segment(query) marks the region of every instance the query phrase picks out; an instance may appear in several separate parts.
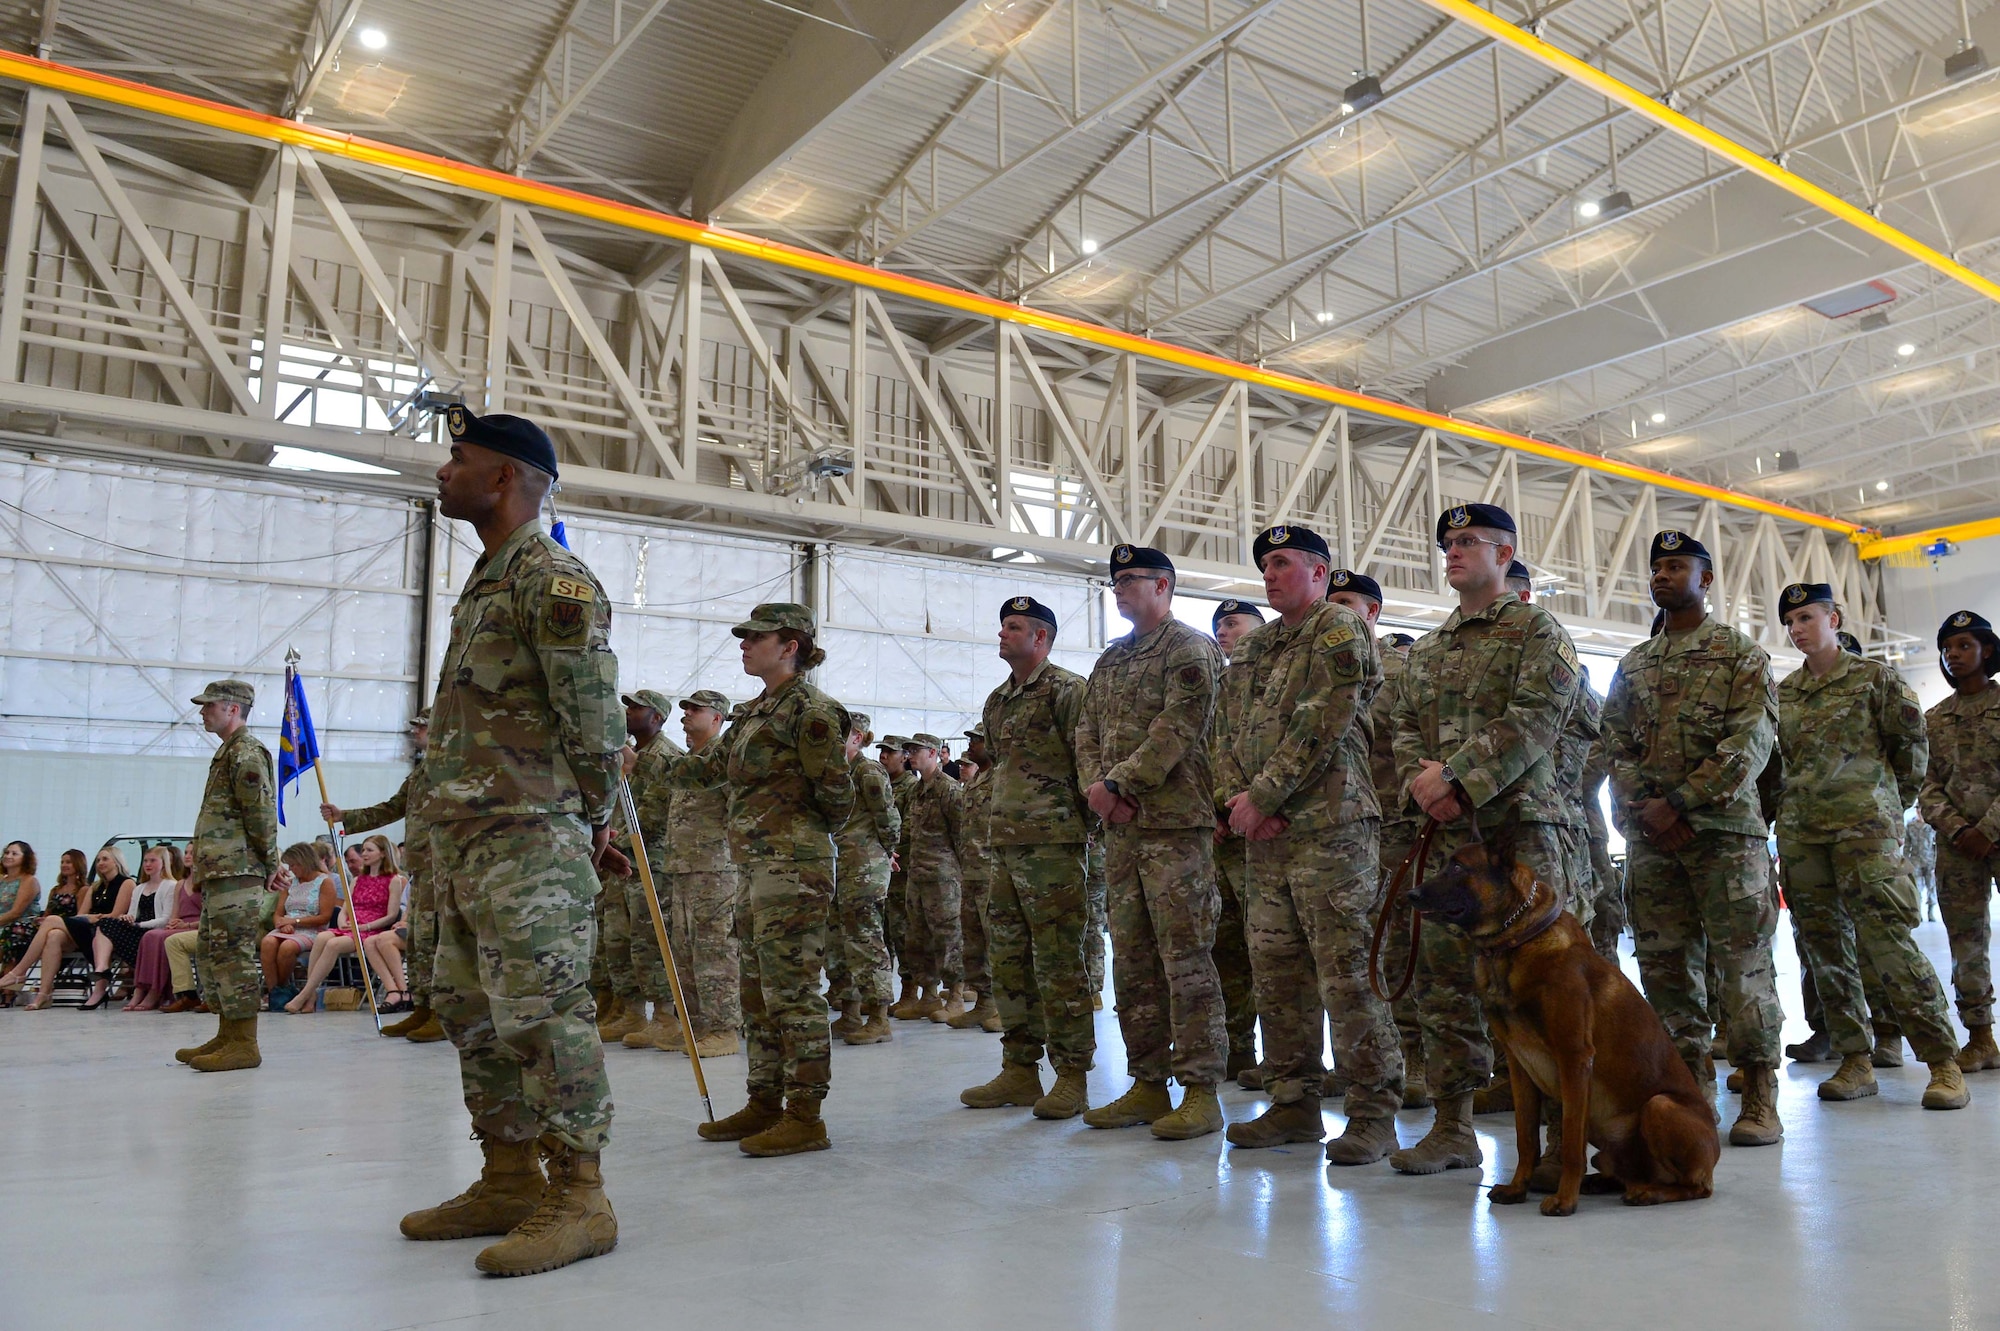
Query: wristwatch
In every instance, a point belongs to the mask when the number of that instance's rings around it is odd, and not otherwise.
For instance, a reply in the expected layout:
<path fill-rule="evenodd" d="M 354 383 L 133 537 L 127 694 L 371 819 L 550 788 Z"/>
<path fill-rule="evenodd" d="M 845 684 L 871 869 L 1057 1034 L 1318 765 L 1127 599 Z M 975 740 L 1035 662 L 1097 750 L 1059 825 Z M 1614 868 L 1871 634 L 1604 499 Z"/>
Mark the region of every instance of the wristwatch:
<path fill-rule="evenodd" d="M 1450 764 L 1446 762 L 1441 769 L 1441 776 L 1448 784 L 1455 785 L 1459 784 L 1459 778 Z"/>
<path fill-rule="evenodd" d="M 1106 779 L 1101 783 L 1107 791 L 1115 797 L 1122 798 L 1122 794 L 1117 783 L 1112 780 Z"/>

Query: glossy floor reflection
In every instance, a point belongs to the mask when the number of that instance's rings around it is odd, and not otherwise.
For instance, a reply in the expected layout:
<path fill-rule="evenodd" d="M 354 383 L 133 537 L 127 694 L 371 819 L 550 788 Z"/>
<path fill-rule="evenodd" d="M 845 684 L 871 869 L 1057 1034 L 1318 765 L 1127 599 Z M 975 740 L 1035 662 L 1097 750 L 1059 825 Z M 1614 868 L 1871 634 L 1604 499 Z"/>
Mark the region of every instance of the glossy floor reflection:
<path fill-rule="evenodd" d="M 1512 1168 L 1511 1120 L 1483 1118 L 1487 1169 L 1414 1180 L 1380 1166 L 1332 1172 L 1314 1148 L 1233 1153 L 1217 1138 L 1182 1144 L 957 1107 L 956 1091 L 998 1069 L 997 1037 L 898 1022 L 894 1045 L 837 1050 L 829 1153 L 762 1162 L 694 1137 L 700 1110 L 684 1060 L 621 1049 L 609 1053 L 619 1117 L 604 1173 L 623 1228 L 617 1252 L 558 1273 L 504 1282 L 473 1273 L 477 1243 L 410 1244 L 396 1234 L 399 1214 L 457 1192 L 476 1170 L 449 1048 L 376 1040 L 353 1014 L 265 1019 L 266 1066 L 253 1073 L 199 1077 L 172 1063 L 171 1052 L 210 1020 L 65 1010 L 0 1013 L 0 1098 L 11 1146 L 0 1238 L 0 1328 L 338 1326 L 342 1328 L 602 1326 L 1042 1328 L 1203 1326 L 1626 1327 L 1719 1323 L 1760 1329 L 2000 1326 L 2000 1306 L 1986 1293 L 1990 1200 L 2000 1183 L 2000 1073 L 1973 1077 L 1974 1106 L 1957 1114 L 1921 1111 L 1922 1067 L 1883 1073 L 1879 1098 L 1826 1107 L 1812 1093 L 1831 1066 L 1782 1072 L 1783 1147 L 1725 1151 L 1713 1200 L 1641 1211 L 1591 1197 L 1571 1220 L 1487 1204 L 1483 1188 Z M 1124 1088 L 1116 1021 L 1105 1011 L 1092 1101 Z M 719 1113 L 740 1104 L 740 1058 L 710 1067 Z M 1782 985 L 1799 1036 L 1789 939 L 1781 929 Z M 1227 1091 L 1232 1118 L 1255 1113 L 1261 1097 Z M 1927 924 L 1920 939 L 1942 961 L 1943 930 Z M 1421 1133 L 1428 1111 L 1403 1115 L 1404 1141 Z"/>

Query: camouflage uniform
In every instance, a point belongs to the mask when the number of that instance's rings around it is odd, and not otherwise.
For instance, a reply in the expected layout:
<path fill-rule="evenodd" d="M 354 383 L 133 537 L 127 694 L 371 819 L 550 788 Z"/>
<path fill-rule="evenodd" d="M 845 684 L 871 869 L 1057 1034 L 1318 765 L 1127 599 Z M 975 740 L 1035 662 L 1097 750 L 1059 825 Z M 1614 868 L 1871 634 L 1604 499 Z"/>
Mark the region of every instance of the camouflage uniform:
<path fill-rule="evenodd" d="M 1213 1086 L 1225 1073 L 1227 1051 L 1225 1013 L 1211 952 L 1220 905 L 1213 870 L 1213 814 L 1208 742 L 1221 662 L 1218 647 L 1206 636 L 1170 617 L 1141 638 L 1135 631 L 1115 640 L 1100 657 L 1089 679 L 1075 742 L 1080 789 L 1108 780 L 1139 807 L 1134 819 L 1107 827 L 1107 886 L 1118 1015 L 1127 1050 L 1128 1073 L 1137 1081 L 1163 1083 L 1171 1073 L 1184 1086 Z"/>
<path fill-rule="evenodd" d="M 429 830 L 422 813 L 430 784 L 424 759 L 420 756 L 398 791 L 385 802 L 359 809 L 341 811 L 343 827 L 347 833 L 365 833 L 400 820 L 404 821 L 404 869 L 408 879 L 409 892 L 406 979 L 413 1007 L 429 1008 L 437 937 L 436 904 L 430 864 Z"/>
<path fill-rule="evenodd" d="M 1836 1052 L 1866 1054 L 1873 1048 L 1859 959 L 1873 961 L 1891 1011 L 1922 1061 L 1929 1064 L 1953 1059 L 1958 1049 L 1937 975 L 1910 935 L 1920 919 L 1914 884 L 1900 854 L 1904 809 L 1916 801 L 1926 770 L 1928 749 L 1922 712 L 1911 689 L 1888 666 L 1841 652 L 1826 675 L 1815 678 L 1803 664 L 1778 687 L 1778 730 L 1785 763 L 1785 794 L 1776 829 L 1785 891 L 1803 937 Z"/>
<path fill-rule="evenodd" d="M 1089 817 L 1090 827 L 1085 845 L 1086 901 L 1087 917 L 1085 935 L 1087 978 L 1090 994 L 1102 997 L 1107 975 L 1107 949 L 1106 938 L 1109 928 L 1107 860 L 1107 833 L 1103 822 L 1092 813 Z"/>
<path fill-rule="evenodd" d="M 1610 769 L 1601 735 L 1592 746 L 1583 776 L 1581 803 L 1585 822 L 1590 884 L 1594 893 L 1593 914 L 1590 930 L 1596 950 L 1614 964 L 1618 964 L 1618 943 L 1628 921 L 1624 878 L 1610 859 L 1609 832 L 1600 795 L 1609 777 Z"/>
<path fill-rule="evenodd" d="M 1612 783 L 1614 813 L 1628 841 L 1627 896 L 1643 989 L 1687 1063 L 1700 1070 L 1709 1051 L 1711 1024 L 1726 1029 L 1732 1064 L 1778 1065 L 1782 1016 L 1776 993 L 1772 944 L 1777 918 L 1758 782 L 1771 756 L 1777 716 L 1767 653 L 1746 635 L 1711 618 L 1690 631 L 1657 633 L 1623 657 L 1603 715 L 1603 744 Z M 1678 800 L 1696 837 L 1675 853 L 1654 848 L 1626 812 L 1634 801 L 1654 796 Z M 1721 1010 L 1712 1011 L 1707 992 L 1711 976 Z"/>
<path fill-rule="evenodd" d="M 794 677 L 749 703 L 717 741 L 680 761 L 678 778 L 698 785 L 727 777 L 729 851 L 740 874 L 736 912 L 742 1012 L 746 1027 L 750 1099 L 824 1100 L 830 1084 L 830 1037 L 827 1005 L 818 988 L 835 885 L 835 834 L 852 812 L 856 792 L 843 748 L 851 723 L 845 708 L 800 677 Z"/>
<path fill-rule="evenodd" d="M 1575 704 L 1570 711 L 1555 757 L 1556 780 L 1569 799 L 1569 819 L 1564 831 L 1565 873 L 1571 899 L 1570 910 L 1588 931 L 1593 922 L 1598 887 L 1595 881 L 1589 843 L 1590 825 L 1586 809 L 1585 785 L 1590 756 L 1601 732 L 1602 701 L 1580 671 Z"/>
<path fill-rule="evenodd" d="M 670 915 L 670 895 L 662 875 L 667 856 L 671 767 L 686 751 L 662 731 L 638 751 L 628 782 L 648 861 L 655 875 L 654 890 L 661 893 L 660 907 L 671 939 L 674 931 Z M 634 985 L 631 996 L 654 1003 L 662 1018 L 672 1011 L 671 992 L 646 889 L 635 862 L 631 875 L 604 874 L 602 899 L 616 896 L 623 901 L 622 913 L 628 925 L 627 951 Z M 613 817 L 613 842 L 631 859 L 630 835 L 620 808 Z"/>
<path fill-rule="evenodd" d="M 1401 1106 L 1404 1076 L 1402 1055 L 1390 1011 L 1368 988 L 1367 963 L 1370 933 L 1379 899 L 1379 809 L 1369 764 L 1369 703 L 1380 685 L 1381 668 L 1366 621 L 1345 607 L 1321 601 L 1295 625 L 1272 620 L 1237 642 L 1224 683 L 1212 753 L 1215 808 L 1246 790 L 1257 813 L 1286 819 L 1286 830 L 1276 838 L 1249 842 L 1248 942 L 1265 1042 L 1266 1088 L 1275 1106 L 1317 1096 L 1321 1071 L 1320 1013 L 1330 1013 L 1335 1062 L 1350 1079 L 1344 1111 L 1351 1118 L 1392 1118 Z"/>
<path fill-rule="evenodd" d="M 910 800 L 921 781 L 916 774 L 908 769 L 892 780 L 891 787 L 899 814 L 901 832 L 896 851 L 896 866 L 891 873 L 887 898 L 884 907 L 884 937 L 904 989 L 913 989 L 915 982 L 914 959 L 908 946 L 909 924 L 907 909 L 907 876 L 910 859 Z"/>
<path fill-rule="evenodd" d="M 987 916 L 992 872 L 992 856 L 986 833 L 991 791 L 990 772 L 983 767 L 970 782 L 961 783 L 963 792 L 959 860 L 961 872 L 960 929 L 964 984 L 973 990 L 979 1003 L 993 1002 L 993 980 L 990 968 Z"/>
<path fill-rule="evenodd" d="M 1931 708 L 1925 717 L 1930 761 L 1917 802 L 1923 819 L 1934 831 L 1939 910 L 1949 936 L 1953 967 L 1952 979 L 1961 1020 L 1967 1027 L 1992 1026 L 1994 997 L 1990 951 L 1990 909 L 2000 852 L 1975 860 L 1954 847 L 1951 839 L 1970 826 L 2000 845 L 2000 739 L 2000 686 L 1991 684 L 1970 697 L 1954 693 Z"/>
<path fill-rule="evenodd" d="M 1086 687 L 1082 678 L 1046 660 L 1021 683 L 1009 676 L 986 700 L 980 725 L 992 757 L 985 838 L 992 857 L 988 920 L 995 1002 L 1003 1024 L 1003 1062 L 1033 1066 L 1045 1050 L 1057 1071 L 1090 1069 L 1096 1046 L 1085 935 L 1089 926 L 1084 845 L 1090 816 L 1077 784 L 1074 739 Z"/>
<path fill-rule="evenodd" d="M 1378 834 L 1379 874 L 1384 893 L 1413 847 L 1422 819 L 1410 817 L 1397 770 L 1394 746 L 1394 708 L 1407 668 L 1407 651 L 1379 641 L 1376 646 L 1383 679 L 1369 705 L 1370 770 L 1381 818 Z M 1406 1083 L 1419 1081 L 1425 1072 L 1424 1043 L 1417 1008 L 1422 976 L 1412 980 L 1412 990 L 1391 1007 L 1405 1063 Z M 1389 927 L 1380 968 L 1385 976 L 1400 977 L 1407 962 L 1407 949 L 1398 941 L 1407 938 L 1407 908 L 1401 909 Z M 1405 882 L 1406 889 L 1416 887 L 1415 882 Z"/>
<path fill-rule="evenodd" d="M 690 755 L 678 751 L 667 767 L 664 795 L 663 835 L 660 856 L 662 901 L 677 972 L 696 1037 L 736 1031 L 742 1025 L 741 971 L 737 916 L 740 876 L 731 856 L 728 791 L 720 778 L 701 785 L 688 770 Z M 721 741 L 719 736 L 697 753 L 711 754 Z M 673 1014 L 670 995 L 666 1001 L 666 1014 Z M 648 825 L 649 814 L 641 812 L 642 825 Z"/>
<path fill-rule="evenodd" d="M 199 883 L 202 896 L 197 945 L 197 976 L 203 1000 L 225 1020 L 243 1020 L 257 1016 L 261 995 L 258 949 L 263 930 L 261 913 L 268 881 L 278 861 L 274 774 L 271 755 L 245 725 L 225 740 L 213 755 L 190 849 L 189 877 Z"/>
<path fill-rule="evenodd" d="M 1467 796 L 1480 829 L 1490 831 L 1518 819 L 1509 830 L 1518 859 L 1560 895 L 1567 892 L 1562 832 L 1570 816 L 1568 796 L 1555 779 L 1554 754 L 1581 678 L 1574 647 L 1562 626 L 1546 611 L 1505 594 L 1476 613 L 1455 609 L 1443 624 L 1412 646 L 1393 712 L 1399 800 L 1407 817 L 1422 813 L 1407 791 L 1427 758 L 1450 766 Z M 1453 929 L 1431 928 L 1422 932 L 1418 1008 L 1426 1049 L 1428 1090 L 1442 1100 L 1478 1090 L 1492 1078 L 1492 1050 L 1472 978 L 1474 948 Z M 1463 821 L 1439 826 L 1431 852 L 1431 865 L 1443 864 L 1468 838 Z"/>
<path fill-rule="evenodd" d="M 912 957 L 912 971 L 919 985 L 942 984 L 947 995 L 955 994 L 964 977 L 960 915 L 962 884 L 959 849 L 963 833 L 964 794 L 962 785 L 940 769 L 933 777 L 921 781 L 908 802 L 910 858 L 906 866 L 906 946 Z"/>
<path fill-rule="evenodd" d="M 600 878 L 600 888 L 593 906 L 595 941 L 591 959 L 590 987 L 599 994 L 609 994 L 625 1002 L 626 1006 L 635 1006 L 639 996 L 633 956 L 634 919 L 620 878 Z M 614 840 L 623 834 L 622 826 L 614 830 Z"/>
<path fill-rule="evenodd" d="M 837 971 L 829 959 L 830 991 L 838 1001 L 887 1006 L 891 1001 L 891 962 L 883 931 L 883 911 L 889 887 L 890 859 L 901 837 L 901 819 L 886 770 L 874 760 L 858 754 L 849 764 L 856 797 L 850 814 L 836 835 L 837 875 L 834 906 L 839 942 L 846 955 Z M 842 979 L 837 988 L 831 982 L 836 973 Z"/>
<path fill-rule="evenodd" d="M 465 1101 L 482 1136 L 520 1143 L 547 1133 L 585 1155 L 602 1150 L 613 1111 L 587 982 L 598 881 L 591 865 L 591 827 L 608 822 L 624 733 L 605 591 L 582 562 L 529 521 L 477 562 L 452 614 L 452 630 L 441 668 L 425 765 L 432 783 L 426 804 L 438 923 L 433 1008 L 459 1052 Z"/>

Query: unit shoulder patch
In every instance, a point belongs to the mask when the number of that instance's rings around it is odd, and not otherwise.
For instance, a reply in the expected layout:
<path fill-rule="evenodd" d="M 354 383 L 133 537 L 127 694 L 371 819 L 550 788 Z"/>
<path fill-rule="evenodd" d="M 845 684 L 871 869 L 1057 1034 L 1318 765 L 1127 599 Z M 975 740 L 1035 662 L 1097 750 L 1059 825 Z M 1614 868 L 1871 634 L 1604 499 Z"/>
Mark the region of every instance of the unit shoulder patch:
<path fill-rule="evenodd" d="M 1565 635 L 1557 640 L 1557 653 L 1561 660 L 1573 671 L 1577 668 L 1578 660 L 1575 648 Z"/>
<path fill-rule="evenodd" d="M 1340 624 L 1326 632 L 1321 638 L 1322 646 L 1329 648 L 1339 648 L 1342 644 L 1354 641 L 1357 635 L 1353 628 L 1344 624 Z"/>
<path fill-rule="evenodd" d="M 588 581 L 566 575 L 557 575 L 551 579 L 548 589 L 549 595 L 590 605 L 595 599 L 595 590 Z"/>

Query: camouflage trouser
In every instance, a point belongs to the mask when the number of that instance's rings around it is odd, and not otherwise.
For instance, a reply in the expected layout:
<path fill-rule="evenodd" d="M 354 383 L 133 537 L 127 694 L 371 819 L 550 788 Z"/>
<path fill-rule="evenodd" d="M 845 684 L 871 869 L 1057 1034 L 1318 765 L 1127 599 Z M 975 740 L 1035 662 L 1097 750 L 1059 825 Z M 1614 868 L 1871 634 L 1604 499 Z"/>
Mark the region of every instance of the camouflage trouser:
<path fill-rule="evenodd" d="M 827 1005 L 817 988 L 824 963 L 827 920 L 833 904 L 835 860 L 754 860 L 740 864 L 736 913 L 741 972 L 740 991 L 749 1067 L 746 1087 L 750 1095 L 818 1101 L 826 1097 L 830 1082 L 830 1036 Z"/>
<path fill-rule="evenodd" d="M 1420 963 L 1410 989 L 1391 1008 L 1405 1064 L 1406 1080 L 1426 1074 L 1425 1043 L 1418 1014 L 1418 996 L 1425 985 Z M 1381 824 L 1378 832 L 1379 876 L 1385 895 L 1400 865 L 1411 850 L 1420 824 L 1401 819 Z M 1407 964 L 1408 909 L 1404 907 L 1388 925 L 1380 962 L 1385 988 L 1394 988 Z M 1410 877 L 1403 885 L 1405 891 L 1415 886 L 1413 864 Z"/>
<path fill-rule="evenodd" d="M 1388 1118 L 1401 1108 L 1405 1067 L 1389 1008 L 1368 988 L 1367 961 L 1372 925 L 1381 894 L 1377 821 L 1368 819 L 1300 839 L 1290 835 L 1250 844 L 1250 881 L 1247 915 L 1248 940 L 1265 1040 L 1266 1088 L 1274 1104 L 1290 1103 L 1317 1092 L 1321 1071 L 1320 1014 L 1329 1013 L 1336 1065 L 1351 1079 L 1344 1106 L 1348 1117 Z"/>
<path fill-rule="evenodd" d="M 1879 1042 L 1900 1042 L 1902 1033 L 1884 991 L 1881 979 L 1869 957 L 1863 954 L 1858 957 L 1863 991 L 1871 1026 Z M 1824 1005 L 1821 1001 L 1804 938 L 1799 926 L 1797 912 L 1791 911 L 1790 917 L 1796 955 L 1799 961 L 1803 1015 L 1813 1032 L 1824 1033 L 1828 1030 Z"/>
<path fill-rule="evenodd" d="M 1931 965 L 1910 935 L 1920 918 L 1914 880 L 1903 863 L 1896 840 L 1856 839 L 1831 843 L 1801 843 L 1781 838 L 1779 845 L 1785 891 L 1807 951 L 1835 1050 L 1842 1054 L 1868 1052 L 1874 1045 L 1858 958 L 1871 960 L 1881 980 L 1886 1003 L 1921 1060 L 1932 1064 L 1953 1058 L 1958 1049 L 1941 986 Z"/>
<path fill-rule="evenodd" d="M 829 992 L 837 1001 L 887 1006 L 893 999 L 891 961 L 884 937 L 883 908 L 889 889 L 890 870 L 886 855 L 868 859 L 853 857 L 839 860 L 833 914 L 840 955 L 836 960 L 830 943 L 828 960 Z"/>
<path fill-rule="evenodd" d="M 960 924 L 962 886 L 959 874 L 955 870 L 918 872 L 906 876 L 906 946 L 911 956 L 911 970 L 920 985 L 940 984 L 953 991 L 964 981 L 963 940 Z"/>
<path fill-rule="evenodd" d="M 633 985 L 632 992 L 626 997 L 660 1004 L 667 1001 L 668 989 L 660 948 L 643 879 L 636 874 L 629 876 L 604 876 L 604 896 L 621 895 L 624 903 L 623 916 L 629 927 L 628 947 Z M 655 890 L 660 893 L 663 917 L 667 907 L 665 878 L 655 877 Z M 601 928 L 596 957 L 604 954 L 603 932 Z M 669 1005 L 658 1014 L 663 1017 L 672 1011 Z M 606 913 L 600 906 L 599 915 L 601 922 Z M 594 970 L 593 979 L 601 979 L 601 975 Z M 628 853 L 628 846 L 619 846 Z"/>
<path fill-rule="evenodd" d="M 1493 1050 L 1473 979 L 1474 947 L 1460 931 L 1434 925 L 1422 930 L 1416 991 L 1426 1057 L 1426 1085 L 1433 1096 L 1443 1099 L 1484 1088 L 1493 1079 Z M 1566 895 L 1563 850 L 1559 824 L 1523 823 L 1512 829 L 1516 856 L 1543 881 Z M 1464 822 L 1440 826 L 1429 856 L 1429 872 L 1436 874 L 1468 838 Z"/>
<path fill-rule="evenodd" d="M 527 1142 L 547 1133 L 582 1153 L 602 1150 L 613 1112 L 588 984 L 598 880 L 590 865 L 591 831 L 576 814 L 498 815 L 432 823 L 430 837 L 438 931 L 432 1006 L 458 1051 L 465 1102 L 480 1134 L 510 1142 Z"/>
<path fill-rule="evenodd" d="M 1617 884 L 1601 874 L 1588 826 L 1563 828 L 1570 895 L 1581 908 L 1576 912 L 1600 955 L 1618 965 L 1617 938 L 1623 926 L 1623 910 L 1616 904 Z M 1608 902 L 1619 915 L 1615 924 L 1609 924 L 1598 917 Z"/>
<path fill-rule="evenodd" d="M 1212 953 L 1220 902 L 1213 874 L 1213 828 L 1143 829 L 1133 822 L 1111 825 L 1107 838 L 1107 881 L 1118 1018 L 1126 1047 L 1128 1074 L 1136 1080 L 1165 1082 L 1170 1073 L 1184 1086 L 1216 1084 L 1225 1075 L 1227 1042 L 1225 1013 Z"/>
<path fill-rule="evenodd" d="M 1096 1043 L 1083 936 L 1088 922 L 1083 847 L 1072 843 L 1055 845 L 1003 845 L 993 851 L 987 919 L 994 997 L 1003 1025 L 1003 1061 L 1009 1064 L 1034 1065 L 1046 1047 L 1051 1064 L 1059 1070 L 1088 1070 L 1093 1064 Z"/>
<path fill-rule="evenodd" d="M 663 884 L 667 897 L 662 902 L 678 978 L 690 1009 L 688 1018 L 697 1036 L 738 1030 L 742 1023 L 740 955 L 736 933 L 739 904 L 739 873 L 734 868 L 666 874 Z M 675 1012 L 669 991 L 656 998 L 670 1018 Z M 667 989 L 663 966 L 655 982 L 663 992 Z"/>
<path fill-rule="evenodd" d="M 1777 998 L 1772 944 L 1778 915 L 1766 841 L 1753 835 L 1703 830 L 1683 849 L 1667 854 L 1640 837 L 1628 842 L 1629 905 L 1642 987 L 1686 1064 L 1700 1070 L 1709 1051 L 1711 1024 L 1726 1029 L 1730 1063 L 1778 1065 L 1783 1012 Z"/>
<path fill-rule="evenodd" d="M 430 873 L 411 875 L 406 962 L 406 983 L 414 1007 L 430 1007 L 438 930 L 435 899 Z"/>
<path fill-rule="evenodd" d="M 1601 955 L 1619 965 L 1619 939 L 1629 925 L 1628 893 L 1624 873 L 1612 862 L 1607 841 L 1593 836 L 1590 845 L 1594 881 L 1597 891 L 1593 920 L 1590 929 L 1594 945 Z"/>
<path fill-rule="evenodd" d="M 906 906 L 907 890 L 907 875 L 902 869 L 892 872 L 883 908 L 883 932 L 885 944 L 893 958 L 893 965 L 905 988 L 914 982 L 913 960 L 907 947 L 908 915 Z"/>
<path fill-rule="evenodd" d="M 989 936 L 986 918 L 990 893 L 990 867 L 963 873 L 960 901 L 960 926 L 963 981 L 982 1001 L 991 1000 L 994 984 L 989 961 Z"/>
<path fill-rule="evenodd" d="M 633 919 L 622 880 L 607 875 L 601 882 L 601 888 L 594 906 L 596 940 L 591 959 L 590 987 L 630 1001 L 639 997 L 633 962 Z"/>
<path fill-rule="evenodd" d="M 1248 871 L 1245 856 L 1246 840 L 1231 836 L 1217 843 L 1214 851 L 1220 906 L 1212 955 L 1220 983 L 1224 1006 L 1229 1055 L 1234 1062 L 1239 1055 L 1246 1061 L 1254 1061 L 1257 1012 L 1251 960 L 1246 932 Z"/>
<path fill-rule="evenodd" d="M 265 902 L 266 880 L 256 874 L 208 878 L 203 881 L 196 956 L 198 985 L 204 1002 L 224 1019 L 240 1020 L 257 1016 L 261 996 L 259 943 L 265 931 L 260 914 Z"/>
<path fill-rule="evenodd" d="M 1936 850 L 1939 910 L 1949 937 L 1952 962 L 1952 980 L 1961 1021 L 1968 1027 L 1989 1026 L 1993 1023 L 1994 994 L 1990 953 L 1991 932 L 1990 913 L 1998 855 L 1980 861 L 1963 855 L 1940 836 Z"/>
<path fill-rule="evenodd" d="M 1087 923 L 1084 941 L 1086 952 L 1087 973 L 1091 994 L 1100 995 L 1105 987 L 1106 973 L 1106 935 L 1109 929 L 1105 839 L 1101 832 L 1086 843 L 1085 856 Z"/>

